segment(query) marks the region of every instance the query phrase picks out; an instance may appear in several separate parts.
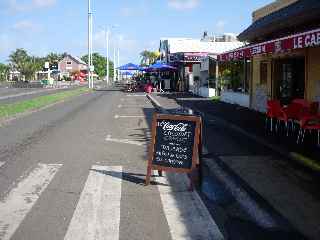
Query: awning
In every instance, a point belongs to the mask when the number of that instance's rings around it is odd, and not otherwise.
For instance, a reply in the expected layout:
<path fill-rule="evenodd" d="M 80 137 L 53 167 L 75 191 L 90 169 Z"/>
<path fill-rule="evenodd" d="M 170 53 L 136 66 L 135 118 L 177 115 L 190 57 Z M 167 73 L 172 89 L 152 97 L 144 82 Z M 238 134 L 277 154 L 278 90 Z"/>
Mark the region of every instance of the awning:
<path fill-rule="evenodd" d="M 320 28 L 313 30 L 293 35 L 277 39 L 272 40 L 257 44 L 250 45 L 227 52 L 218 55 L 218 61 L 229 61 L 245 59 L 254 56 L 263 54 L 282 53 L 286 52 L 290 50 L 300 49 L 310 47 L 320 46 Z"/>

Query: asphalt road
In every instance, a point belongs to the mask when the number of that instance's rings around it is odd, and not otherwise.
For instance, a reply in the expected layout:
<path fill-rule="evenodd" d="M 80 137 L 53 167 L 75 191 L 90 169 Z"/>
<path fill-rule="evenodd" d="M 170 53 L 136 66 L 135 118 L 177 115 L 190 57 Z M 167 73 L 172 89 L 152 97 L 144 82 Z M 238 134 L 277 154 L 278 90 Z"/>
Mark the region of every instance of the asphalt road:
<path fill-rule="evenodd" d="M 188 191 L 188 181 L 184 175 L 169 174 L 165 177 L 153 176 L 153 184 L 147 187 L 143 185 L 146 171 L 147 152 L 148 141 L 150 137 L 150 121 L 154 108 L 143 94 L 130 94 L 109 90 L 101 90 L 73 98 L 73 99 L 13 121 L 0 128 L 0 239 L 58 240 L 63 239 L 155 239 L 224 239 L 220 231 L 197 193 Z"/>

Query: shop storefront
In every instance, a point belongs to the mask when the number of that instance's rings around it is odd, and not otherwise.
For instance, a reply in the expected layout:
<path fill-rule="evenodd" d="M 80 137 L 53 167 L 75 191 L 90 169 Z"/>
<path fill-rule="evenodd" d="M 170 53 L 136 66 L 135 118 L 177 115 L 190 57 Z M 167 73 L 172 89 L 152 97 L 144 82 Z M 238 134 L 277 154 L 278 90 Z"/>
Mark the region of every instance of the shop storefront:
<path fill-rule="evenodd" d="M 178 73 L 176 85 L 176 89 L 179 91 L 186 91 L 195 92 L 200 83 L 200 67 L 201 59 L 202 59 L 208 56 L 208 53 L 199 52 L 197 53 L 188 53 L 184 52 L 186 53 L 178 53 L 170 54 L 169 61 L 169 63 L 178 68 Z"/>
<path fill-rule="evenodd" d="M 265 110 L 266 103 L 267 99 L 278 99 L 285 104 L 296 98 L 304 98 L 311 101 L 319 101 L 320 91 L 320 29 L 316 29 L 309 31 L 249 46 L 233 51 L 222 54 L 218 56 L 219 61 L 223 64 L 230 62 L 237 62 L 241 61 L 246 62 L 252 62 L 251 72 L 252 78 L 250 85 L 250 106 L 254 109 L 261 111 Z"/>
<path fill-rule="evenodd" d="M 266 111 L 266 103 L 268 99 L 279 99 L 283 105 L 290 102 L 294 99 L 301 98 L 311 101 L 319 101 L 320 95 L 320 1 L 314 0 L 277 0 L 253 12 L 253 23 L 238 36 L 239 40 L 248 42 L 251 44 L 233 51 L 226 52 L 218 56 L 219 65 L 226 66 L 239 65 L 244 65 L 248 62 L 247 67 L 242 67 L 240 76 L 247 84 L 247 88 L 244 88 L 243 92 L 248 93 L 249 99 L 249 107 L 261 111 Z M 223 70 L 219 70 L 223 77 Z"/>

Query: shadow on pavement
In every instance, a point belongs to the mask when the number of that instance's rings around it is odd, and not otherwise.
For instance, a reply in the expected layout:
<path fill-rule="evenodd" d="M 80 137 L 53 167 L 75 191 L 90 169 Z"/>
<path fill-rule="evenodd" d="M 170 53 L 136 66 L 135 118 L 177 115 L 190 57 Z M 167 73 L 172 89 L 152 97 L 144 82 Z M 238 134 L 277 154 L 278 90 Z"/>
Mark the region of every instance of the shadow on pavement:
<path fill-rule="evenodd" d="M 133 183 L 140 185 L 145 185 L 145 175 L 143 174 L 132 173 L 124 172 L 109 171 L 93 169 L 89 169 L 92 171 L 106 175 L 118 178 L 128 182 Z M 169 186 L 166 184 L 162 184 L 157 182 L 151 181 L 150 184 L 152 185 L 156 185 Z M 151 177 L 155 177 L 154 175 Z M 144 178 L 141 178 L 142 177 Z"/>

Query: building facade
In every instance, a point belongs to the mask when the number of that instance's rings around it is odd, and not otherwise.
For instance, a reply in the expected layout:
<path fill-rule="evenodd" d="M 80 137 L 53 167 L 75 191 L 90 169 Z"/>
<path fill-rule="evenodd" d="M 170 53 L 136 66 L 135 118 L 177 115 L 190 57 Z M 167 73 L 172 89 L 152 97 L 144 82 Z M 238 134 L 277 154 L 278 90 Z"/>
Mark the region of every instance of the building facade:
<path fill-rule="evenodd" d="M 61 76 L 65 76 L 69 77 L 73 74 L 78 74 L 81 72 L 86 72 L 87 70 L 87 64 L 79 58 L 77 57 L 72 56 L 68 54 L 66 54 L 62 60 L 58 62 L 58 69 L 60 72 Z"/>
<path fill-rule="evenodd" d="M 224 53 L 218 56 L 219 62 L 223 65 L 239 63 L 248 66 L 249 71 L 242 75 L 247 75 L 248 83 L 249 107 L 262 112 L 266 111 L 266 103 L 268 99 L 279 99 L 284 105 L 297 98 L 302 98 L 312 101 L 320 101 L 320 1 L 316 0 L 278 0 L 252 13 L 253 20 L 252 24 L 237 37 L 242 41 L 248 42 L 248 45 L 237 50 Z"/>
<path fill-rule="evenodd" d="M 201 77 L 200 70 L 201 60 L 209 56 L 216 56 L 222 52 L 237 48 L 244 45 L 242 43 L 234 39 L 233 35 L 229 34 L 225 36 L 209 37 L 205 32 L 202 39 L 180 38 L 162 38 L 160 41 L 160 51 L 161 59 L 168 64 L 169 64 L 178 68 L 177 74 L 171 82 L 171 89 L 179 91 L 190 91 L 195 93 L 198 92 L 197 86 L 201 85 L 200 78 Z"/>

